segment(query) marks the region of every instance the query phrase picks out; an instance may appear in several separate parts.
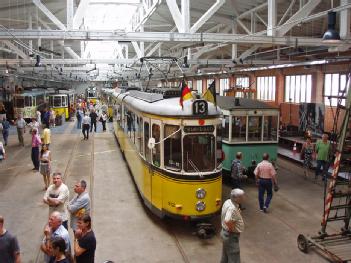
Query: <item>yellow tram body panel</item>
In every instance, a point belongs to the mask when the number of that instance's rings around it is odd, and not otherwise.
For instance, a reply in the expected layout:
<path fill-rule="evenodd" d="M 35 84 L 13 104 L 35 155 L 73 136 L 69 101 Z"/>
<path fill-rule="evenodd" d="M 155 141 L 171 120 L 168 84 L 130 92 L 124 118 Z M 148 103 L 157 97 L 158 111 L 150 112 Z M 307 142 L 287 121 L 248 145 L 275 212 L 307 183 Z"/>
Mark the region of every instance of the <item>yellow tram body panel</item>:
<path fill-rule="evenodd" d="M 208 217 L 219 212 L 221 207 L 222 185 L 222 179 L 220 174 L 215 179 L 197 180 L 186 180 L 186 175 L 181 179 L 176 179 L 165 174 L 163 170 L 158 171 L 143 159 L 139 154 L 130 141 L 129 138 L 119 126 L 114 121 L 115 134 L 119 143 L 121 151 L 123 153 L 138 189 L 146 204 L 160 213 L 167 215 L 174 216 L 195 218 Z M 206 204 L 206 209 L 200 212 L 196 210 L 195 204 L 201 200 Z M 204 199 L 196 198 L 196 191 L 200 188 L 204 189 L 207 193 Z"/>
<path fill-rule="evenodd" d="M 68 119 L 69 117 L 69 111 L 68 107 L 50 107 L 50 109 L 54 110 L 56 116 L 60 115 L 63 116 L 61 115 L 65 116 L 65 119 Z"/>

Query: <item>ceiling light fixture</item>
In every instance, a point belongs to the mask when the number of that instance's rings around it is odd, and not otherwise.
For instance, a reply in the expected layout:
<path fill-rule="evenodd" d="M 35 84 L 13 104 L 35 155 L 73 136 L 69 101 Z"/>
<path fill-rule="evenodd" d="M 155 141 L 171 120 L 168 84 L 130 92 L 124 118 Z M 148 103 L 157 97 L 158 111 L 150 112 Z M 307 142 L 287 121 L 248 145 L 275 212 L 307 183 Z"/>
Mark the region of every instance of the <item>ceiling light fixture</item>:
<path fill-rule="evenodd" d="M 340 37 L 339 33 L 335 30 L 336 20 L 336 12 L 332 11 L 329 11 L 328 14 L 328 30 L 324 33 L 323 38 L 323 42 L 328 43 L 340 43 Z"/>

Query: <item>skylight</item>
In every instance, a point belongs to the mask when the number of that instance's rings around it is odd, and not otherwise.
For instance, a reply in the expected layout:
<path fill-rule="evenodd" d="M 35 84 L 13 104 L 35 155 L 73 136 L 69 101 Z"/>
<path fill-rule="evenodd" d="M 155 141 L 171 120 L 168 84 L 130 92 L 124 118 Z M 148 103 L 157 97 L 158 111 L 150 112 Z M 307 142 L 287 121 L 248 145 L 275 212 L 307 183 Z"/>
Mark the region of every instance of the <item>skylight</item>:
<path fill-rule="evenodd" d="M 136 2 L 137 3 L 141 2 L 134 0 L 91 0 L 91 1 L 85 13 L 84 20 L 84 25 L 87 30 L 123 30 L 127 28 L 130 21 L 137 8 Z M 118 50 L 118 42 L 104 41 L 97 42 L 91 41 L 86 43 L 86 47 L 83 56 L 84 58 L 97 59 L 110 59 L 117 58 Z"/>

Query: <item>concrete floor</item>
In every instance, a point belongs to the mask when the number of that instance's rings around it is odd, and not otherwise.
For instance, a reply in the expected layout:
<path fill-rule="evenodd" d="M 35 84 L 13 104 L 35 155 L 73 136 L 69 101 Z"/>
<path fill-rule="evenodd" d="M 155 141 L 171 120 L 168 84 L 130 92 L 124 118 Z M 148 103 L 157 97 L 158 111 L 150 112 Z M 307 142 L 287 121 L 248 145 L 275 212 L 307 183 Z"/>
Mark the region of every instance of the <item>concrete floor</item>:
<path fill-rule="evenodd" d="M 54 128 L 51 149 L 53 157 L 53 170 L 63 172 L 73 197 L 73 186 L 76 180 L 83 178 L 87 180 L 93 202 L 93 226 L 97 239 L 96 263 L 101 263 L 108 259 L 118 262 L 219 262 L 221 253 L 221 241 L 218 234 L 213 238 L 208 240 L 200 240 L 193 233 L 195 228 L 190 224 L 172 220 L 161 220 L 153 215 L 143 206 L 114 138 L 111 132 L 102 133 L 99 126 L 98 132 L 87 141 L 82 141 L 80 132 L 74 127 L 74 123 L 67 123 L 60 127 Z M 281 190 L 274 196 L 270 212 L 266 215 L 258 211 L 257 190 L 253 183 L 243 187 L 247 194 L 243 214 L 246 228 L 240 239 L 242 259 L 242 263 L 267 262 L 329 262 L 312 250 L 309 254 L 303 254 L 297 249 L 296 240 L 299 233 L 315 235 L 320 228 L 323 190 L 322 184 L 303 179 L 301 168 L 280 158 L 278 162 L 279 168 L 278 173 Z M 0 164 L 0 214 L 5 216 L 5 227 L 18 236 L 23 262 L 42 262 L 39 246 L 42 236 L 42 230 L 47 220 L 48 208 L 41 202 L 44 193 L 42 179 L 39 174 L 31 171 L 32 166 L 30 158 L 30 136 L 26 133 L 26 147 L 17 146 L 17 136 L 12 133 L 7 149 L 8 159 Z M 225 184 L 222 191 L 225 199 L 231 189 Z M 212 220 L 219 230 L 219 216 Z"/>

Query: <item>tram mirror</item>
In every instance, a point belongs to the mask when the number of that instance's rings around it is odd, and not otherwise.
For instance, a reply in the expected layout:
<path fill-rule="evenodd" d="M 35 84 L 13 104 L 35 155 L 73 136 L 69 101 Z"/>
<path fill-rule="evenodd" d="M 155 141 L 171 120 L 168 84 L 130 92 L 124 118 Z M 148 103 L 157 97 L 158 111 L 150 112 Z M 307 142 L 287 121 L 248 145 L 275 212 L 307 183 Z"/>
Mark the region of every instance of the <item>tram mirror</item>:
<path fill-rule="evenodd" d="M 149 138 L 148 143 L 148 147 L 149 149 L 153 149 L 155 146 L 155 138 L 151 138 L 153 137 Z"/>

